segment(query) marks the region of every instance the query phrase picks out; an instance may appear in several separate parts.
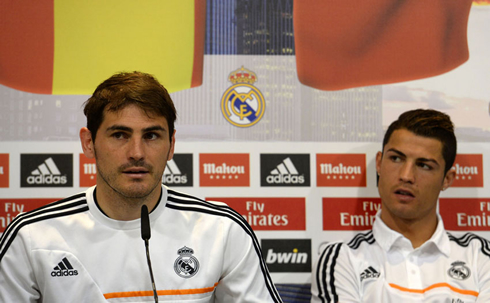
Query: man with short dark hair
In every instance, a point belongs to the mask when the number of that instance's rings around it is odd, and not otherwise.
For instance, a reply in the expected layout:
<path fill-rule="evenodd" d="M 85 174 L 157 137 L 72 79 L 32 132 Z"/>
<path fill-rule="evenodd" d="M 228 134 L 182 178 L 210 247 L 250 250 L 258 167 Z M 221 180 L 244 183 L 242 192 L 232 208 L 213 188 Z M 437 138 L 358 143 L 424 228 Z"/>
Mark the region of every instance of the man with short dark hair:
<path fill-rule="evenodd" d="M 17 216 L 7 228 L 2 236 L 0 244 L 0 302 L 149 302 L 155 300 L 175 302 L 282 302 L 262 258 L 258 241 L 249 225 L 241 216 L 223 203 L 206 201 L 170 189 L 162 185 L 162 177 L 167 161 L 173 158 L 175 139 L 174 122 L 177 114 L 167 90 L 152 76 L 144 73 L 134 72 L 116 74 L 99 85 L 85 105 L 84 112 L 87 117 L 87 127 L 81 128 L 80 135 L 83 152 L 89 158 L 95 158 L 97 167 L 97 185 L 81 193 Z M 143 243 L 140 219 L 143 205 L 148 208 L 152 245 L 149 250 L 155 282 L 153 290 Z"/>
<path fill-rule="evenodd" d="M 445 231 L 441 218 L 437 213 L 437 203 L 440 191 L 447 189 L 455 179 L 455 172 L 452 168 L 456 154 L 456 140 L 451 120 L 446 114 L 433 110 L 418 109 L 406 112 L 390 125 L 383 141 L 383 151 L 376 154 L 376 167 L 379 178 L 378 189 L 381 199 L 382 208 L 377 214 L 372 231 L 357 235 L 348 243 L 337 242 L 329 244 L 322 253 L 313 272 L 312 285 L 312 302 L 447 302 L 490 302 L 490 242 L 469 232 L 459 238 Z"/>

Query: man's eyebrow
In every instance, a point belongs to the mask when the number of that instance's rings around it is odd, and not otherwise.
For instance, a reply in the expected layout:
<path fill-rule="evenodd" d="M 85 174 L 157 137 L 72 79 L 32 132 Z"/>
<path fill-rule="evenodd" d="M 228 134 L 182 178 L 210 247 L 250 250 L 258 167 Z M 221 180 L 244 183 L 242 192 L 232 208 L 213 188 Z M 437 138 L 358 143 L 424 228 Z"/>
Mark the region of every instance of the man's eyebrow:
<path fill-rule="evenodd" d="M 131 132 L 135 131 L 131 128 L 126 126 L 115 124 L 117 125 L 113 125 L 107 128 L 106 131 L 120 131 Z M 155 126 L 148 127 L 143 129 L 142 131 L 146 133 L 147 132 L 157 131 L 161 131 L 166 132 L 166 129 L 159 125 L 155 125 Z"/>
<path fill-rule="evenodd" d="M 106 131 L 120 131 L 133 132 L 133 129 L 129 127 L 121 125 L 116 125 L 118 124 L 114 125 L 113 125 L 107 128 Z"/>
<path fill-rule="evenodd" d="M 439 165 L 439 162 L 438 164 L 437 160 L 430 158 L 426 158 L 420 157 L 422 158 L 417 158 L 417 161 L 426 162 L 431 162 L 437 165 Z M 406 155 L 402 152 L 394 148 L 391 148 L 387 150 L 387 152 L 391 151 L 403 157 L 406 157 Z"/>
<path fill-rule="evenodd" d="M 143 129 L 143 133 L 144 132 L 161 131 L 166 132 L 166 129 L 159 125 L 155 125 L 157 126 L 153 126 L 146 128 Z"/>
<path fill-rule="evenodd" d="M 394 148 L 391 148 L 389 149 L 385 152 L 390 152 L 390 151 L 395 153 L 401 156 L 406 157 L 406 155 L 402 152 Z"/>

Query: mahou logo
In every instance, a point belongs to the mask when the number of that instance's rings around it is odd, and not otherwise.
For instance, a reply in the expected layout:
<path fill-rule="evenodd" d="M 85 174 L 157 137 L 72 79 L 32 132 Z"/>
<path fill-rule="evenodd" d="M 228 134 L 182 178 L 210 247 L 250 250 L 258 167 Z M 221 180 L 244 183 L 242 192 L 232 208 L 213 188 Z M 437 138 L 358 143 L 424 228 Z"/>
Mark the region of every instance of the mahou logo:
<path fill-rule="evenodd" d="M 242 187 L 250 186 L 249 167 L 249 154 L 200 154 L 200 186 L 205 187 L 218 186 L 235 187 L 233 186 Z"/>
<path fill-rule="evenodd" d="M 97 172 L 95 159 L 91 159 L 87 158 L 83 153 L 79 155 L 79 173 L 80 187 L 90 187 L 96 184 L 96 174 Z"/>
<path fill-rule="evenodd" d="M 323 198 L 323 230 L 366 230 L 371 228 L 375 219 L 376 212 L 381 208 L 381 198 Z"/>
<path fill-rule="evenodd" d="M 365 154 L 317 154 L 317 187 L 366 187 L 366 158 Z"/>
<path fill-rule="evenodd" d="M 483 158 L 482 154 L 458 154 L 455 159 L 455 163 L 452 168 L 455 169 L 456 175 L 455 179 L 451 187 L 483 187 Z"/>
<path fill-rule="evenodd" d="M 439 213 L 443 219 L 445 228 L 449 230 L 466 231 L 490 231 L 490 198 L 439 198 Z"/>
<path fill-rule="evenodd" d="M 0 188 L 8 188 L 9 186 L 9 154 L 0 154 Z"/>
<path fill-rule="evenodd" d="M 270 197 L 264 198 L 249 198 L 243 197 L 221 198 L 205 198 L 209 200 L 221 201 L 227 204 L 232 208 L 243 216 L 254 230 L 306 230 L 306 221 L 305 208 L 306 202 L 305 198 L 274 198 Z"/>
<path fill-rule="evenodd" d="M 21 187 L 73 187 L 73 154 L 21 154 Z"/>
<path fill-rule="evenodd" d="M 163 183 L 171 187 L 186 186 L 193 186 L 193 160 L 192 154 L 174 154 L 173 159 L 167 162 L 167 165 L 163 175 Z"/>
<path fill-rule="evenodd" d="M 306 187 L 310 186 L 310 156 L 307 154 L 260 154 L 261 176 L 261 186 L 265 187 L 270 186 L 295 187 Z"/>

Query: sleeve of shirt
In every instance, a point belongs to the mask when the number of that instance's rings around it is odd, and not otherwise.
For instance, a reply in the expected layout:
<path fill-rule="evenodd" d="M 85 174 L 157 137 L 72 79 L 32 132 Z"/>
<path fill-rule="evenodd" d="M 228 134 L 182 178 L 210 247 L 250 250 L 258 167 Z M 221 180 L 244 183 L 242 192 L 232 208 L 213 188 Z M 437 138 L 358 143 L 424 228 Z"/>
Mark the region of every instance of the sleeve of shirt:
<path fill-rule="evenodd" d="M 490 302 L 490 241 L 482 239 L 482 246 L 479 251 L 478 270 L 479 292 L 478 298 L 477 298 L 476 302 L 481 303 L 486 302 Z"/>
<path fill-rule="evenodd" d="M 248 224 L 240 220 L 237 224 L 231 224 L 224 242 L 225 249 L 224 256 L 223 273 L 215 291 L 216 302 L 282 302 L 282 301 L 273 283 L 265 263 L 263 260 L 260 247 L 257 239 L 254 233 Z"/>
<path fill-rule="evenodd" d="M 316 264 L 313 268 L 311 288 L 312 296 L 311 302 L 344 302 L 348 303 L 361 302 L 360 298 L 359 283 L 359 277 L 355 272 L 349 257 L 348 247 L 344 244 L 340 242 L 336 242 L 326 246 Z"/>
<path fill-rule="evenodd" d="M 6 233 L 11 230 L 7 229 L 0 243 L 0 302 L 36 302 L 40 297 L 34 275 L 33 269 L 29 257 L 29 253 L 27 240 L 18 234 Z"/>

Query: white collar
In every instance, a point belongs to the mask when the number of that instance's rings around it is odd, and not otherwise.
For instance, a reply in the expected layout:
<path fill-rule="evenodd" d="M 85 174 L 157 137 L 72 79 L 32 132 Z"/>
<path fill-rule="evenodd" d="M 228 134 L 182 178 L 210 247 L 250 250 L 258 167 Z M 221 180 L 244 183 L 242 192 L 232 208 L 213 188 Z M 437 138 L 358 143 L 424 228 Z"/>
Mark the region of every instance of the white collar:
<path fill-rule="evenodd" d="M 115 220 L 108 217 L 99 209 L 96 204 L 94 198 L 94 192 L 96 185 L 87 189 L 86 194 L 86 198 L 88 205 L 90 213 L 97 221 L 112 228 L 120 230 L 125 230 L 138 229 L 142 226 L 139 218 L 134 220 L 126 221 Z M 150 223 L 156 220 L 164 211 L 167 200 L 168 194 L 167 187 L 162 185 L 162 192 L 160 200 L 156 207 L 153 209 L 149 215 L 150 219 Z"/>
<path fill-rule="evenodd" d="M 449 238 L 444 228 L 444 225 L 442 219 L 438 213 L 437 215 L 438 223 L 435 231 L 429 240 L 428 240 L 422 245 L 416 249 L 413 249 L 411 242 L 401 234 L 389 228 L 382 220 L 380 216 L 382 210 L 379 210 L 376 215 L 376 219 L 373 225 L 373 233 L 377 243 L 381 246 L 386 253 L 398 248 L 408 252 L 415 251 L 420 251 L 424 253 L 431 253 L 434 247 L 438 249 L 442 253 L 448 257 L 450 254 L 450 245 Z"/>

